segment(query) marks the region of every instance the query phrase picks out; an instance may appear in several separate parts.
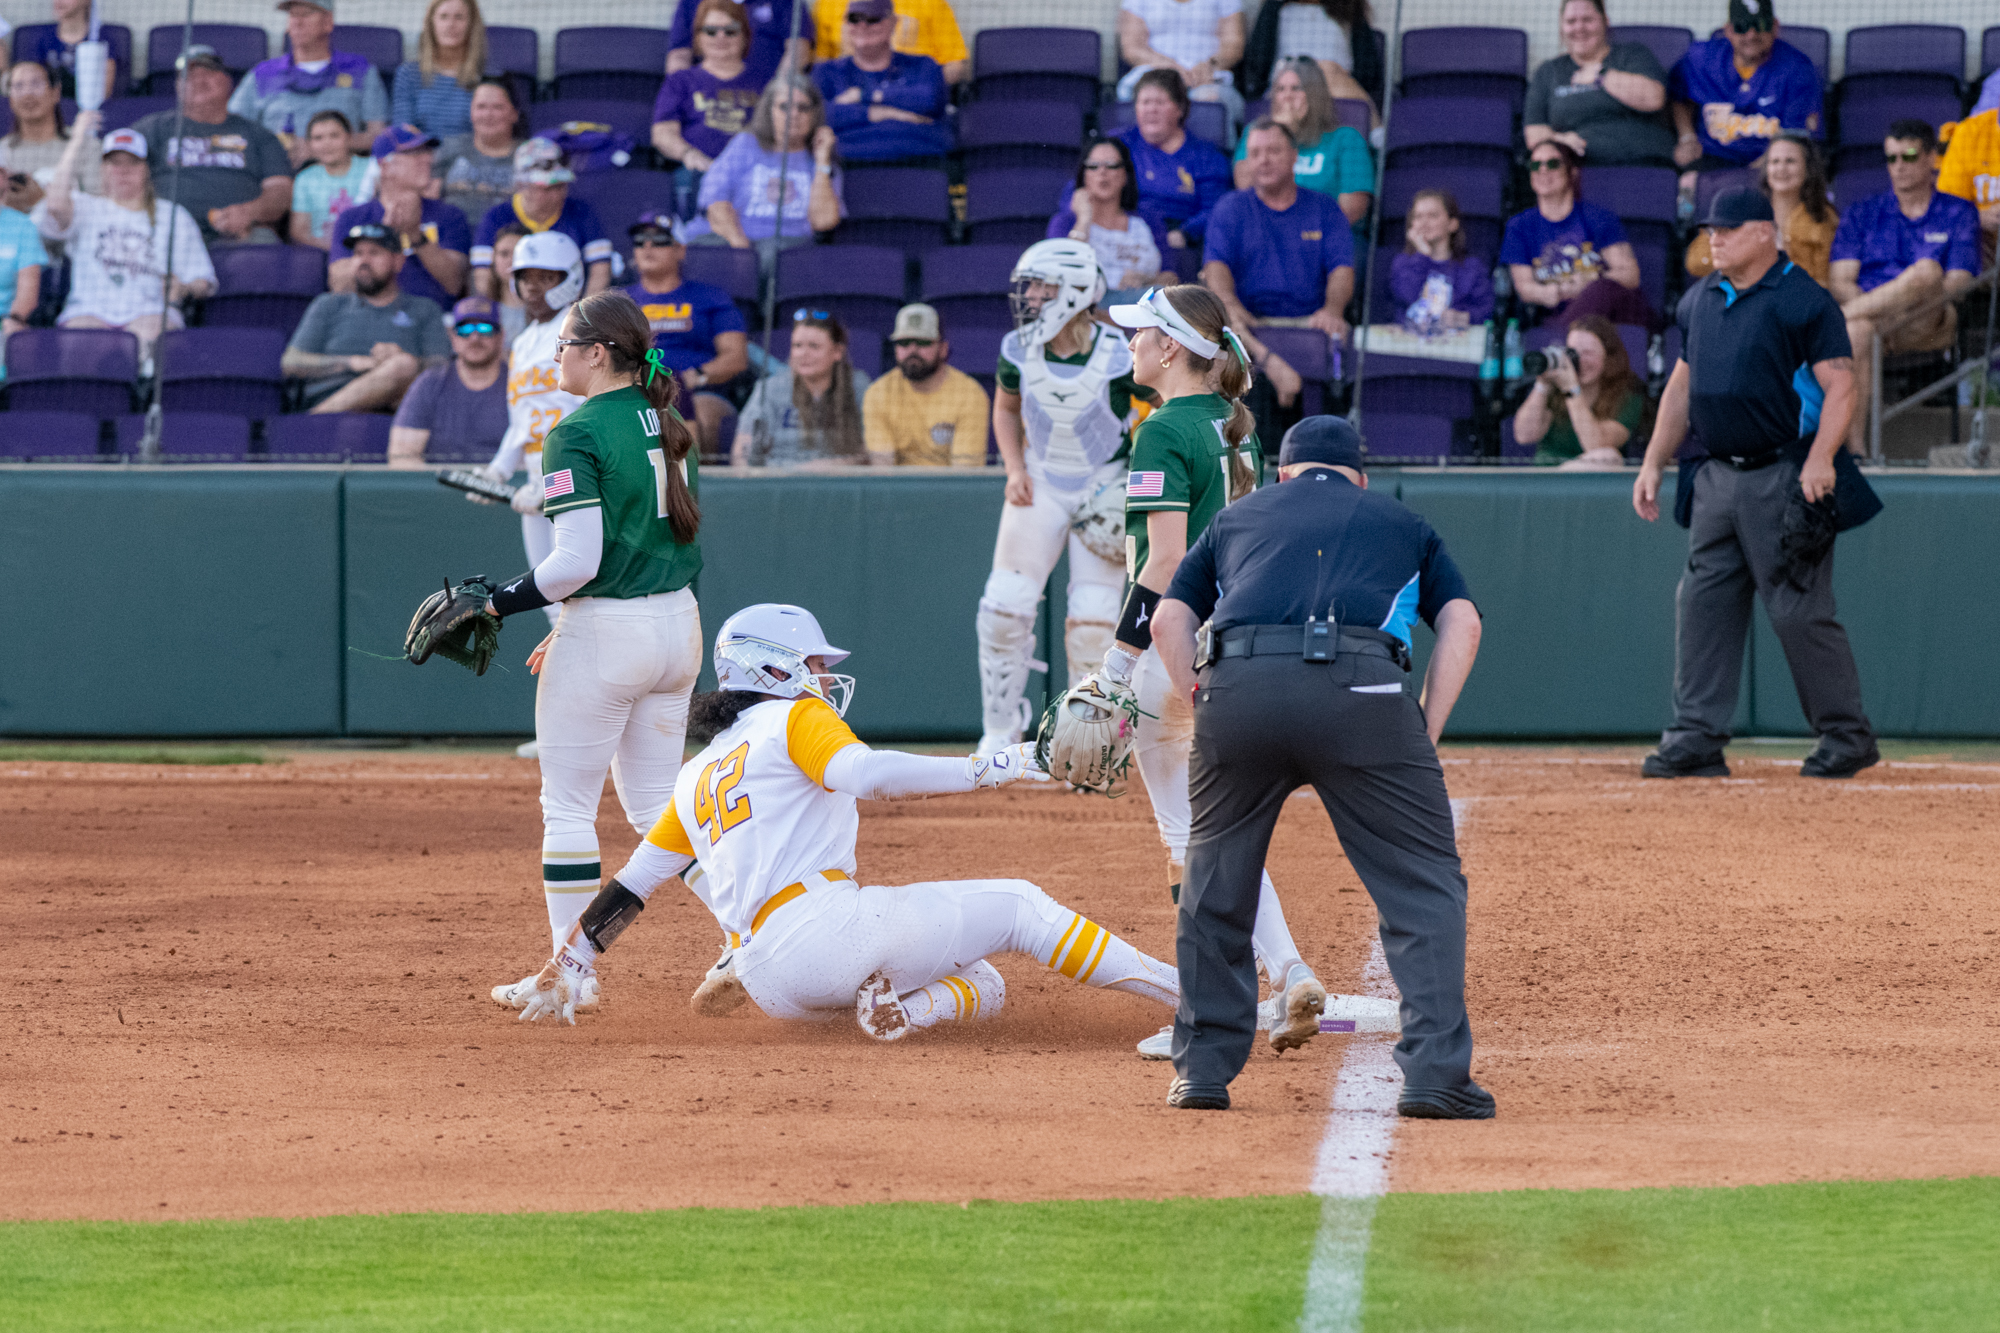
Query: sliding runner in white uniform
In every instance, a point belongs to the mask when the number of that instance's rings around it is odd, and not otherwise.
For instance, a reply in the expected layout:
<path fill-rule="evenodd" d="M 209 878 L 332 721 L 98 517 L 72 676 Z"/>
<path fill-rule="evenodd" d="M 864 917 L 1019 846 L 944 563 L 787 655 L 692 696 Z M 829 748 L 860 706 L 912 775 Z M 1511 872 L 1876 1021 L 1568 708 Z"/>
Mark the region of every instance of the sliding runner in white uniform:
<path fill-rule="evenodd" d="M 733 945 L 695 997 L 697 1011 L 713 1015 L 749 999 L 772 1018 L 819 1021 L 851 1013 L 868 1036 L 890 1041 L 942 1022 L 990 1019 L 1004 1004 L 1004 982 L 987 958 L 1015 951 L 1088 986 L 1128 991 L 1171 1007 L 1179 1001 L 1177 972 L 1018 878 L 874 886 L 856 880 L 857 799 L 904 799 L 1046 780 L 1023 743 L 984 757 L 933 757 L 870 749 L 842 720 L 854 680 L 827 672 L 848 655 L 827 643 L 814 616 L 795 605 L 762 604 L 739 611 L 719 630 L 713 658 L 719 690 L 696 698 L 689 725 L 696 735 L 713 732 L 706 748 L 682 769 L 673 802 L 624 868 L 598 895 L 533 983 L 522 1018 L 553 1016 L 573 1021 L 578 1000 L 589 994 L 597 960 L 661 884 L 678 875 L 711 911 Z"/>

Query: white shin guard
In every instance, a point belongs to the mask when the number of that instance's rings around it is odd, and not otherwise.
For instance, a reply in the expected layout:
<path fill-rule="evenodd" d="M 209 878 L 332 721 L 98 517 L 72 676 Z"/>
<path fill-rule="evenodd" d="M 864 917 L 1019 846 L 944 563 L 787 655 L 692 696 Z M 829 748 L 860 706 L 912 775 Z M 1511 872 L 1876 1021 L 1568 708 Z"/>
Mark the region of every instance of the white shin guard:
<path fill-rule="evenodd" d="M 1032 665 L 1036 614 L 1041 590 L 1022 574 L 996 569 L 990 573 L 976 616 L 982 701 L 982 728 L 988 737 L 1004 736 L 1017 741 L 1033 721 L 1026 697 L 1027 678 Z"/>

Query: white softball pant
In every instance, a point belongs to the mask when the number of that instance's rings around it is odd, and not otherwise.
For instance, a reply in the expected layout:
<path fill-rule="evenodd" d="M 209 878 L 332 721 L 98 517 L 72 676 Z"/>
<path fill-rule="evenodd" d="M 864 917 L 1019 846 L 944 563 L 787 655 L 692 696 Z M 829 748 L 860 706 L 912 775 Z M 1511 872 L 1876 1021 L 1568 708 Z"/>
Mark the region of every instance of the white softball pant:
<path fill-rule="evenodd" d="M 918 1026 L 948 1018 L 988 1018 L 1000 1010 L 1005 996 L 999 973 L 983 960 L 1001 953 L 1020 952 L 1086 985 L 1140 993 L 1170 1005 L 1178 1002 L 1178 977 L 1172 965 L 1148 957 L 1112 933 L 1059 904 L 1031 882 L 1009 879 L 932 882 L 893 887 L 857 885 L 815 877 L 806 894 L 778 909 L 736 954 L 736 974 L 762 1011 L 777 1019 L 826 1019 L 854 1013 L 856 990 L 875 971 L 886 970 Z"/>
<path fill-rule="evenodd" d="M 1156 649 L 1149 647 L 1141 657 L 1132 679 L 1141 712 L 1134 729 L 1133 757 L 1146 785 L 1161 839 L 1176 870 L 1185 864 L 1191 824 L 1189 771 L 1194 725 L 1192 701 L 1174 688 Z M 1283 982 L 1282 969 L 1300 958 L 1269 873 L 1264 871 L 1252 944 L 1275 985 Z"/>

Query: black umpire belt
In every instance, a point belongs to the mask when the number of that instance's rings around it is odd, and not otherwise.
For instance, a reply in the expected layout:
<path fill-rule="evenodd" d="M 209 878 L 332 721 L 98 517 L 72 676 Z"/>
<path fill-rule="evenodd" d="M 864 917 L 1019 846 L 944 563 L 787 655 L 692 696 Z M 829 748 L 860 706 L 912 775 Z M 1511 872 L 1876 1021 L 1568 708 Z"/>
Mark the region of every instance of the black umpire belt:
<path fill-rule="evenodd" d="M 1782 447 L 1753 455 L 1727 455 L 1710 451 L 1710 458 L 1740 472 L 1752 472 L 1779 462 L 1792 450 L 1792 445 Z"/>
<path fill-rule="evenodd" d="M 1305 655 L 1307 626 L 1293 624 L 1235 627 L 1221 635 L 1213 660 L 1259 656 L 1284 656 L 1301 657 Z M 1337 629 L 1335 652 L 1384 657 L 1394 662 L 1407 673 L 1412 667 L 1408 646 L 1399 638 L 1386 632 L 1367 628 L 1342 626 Z"/>

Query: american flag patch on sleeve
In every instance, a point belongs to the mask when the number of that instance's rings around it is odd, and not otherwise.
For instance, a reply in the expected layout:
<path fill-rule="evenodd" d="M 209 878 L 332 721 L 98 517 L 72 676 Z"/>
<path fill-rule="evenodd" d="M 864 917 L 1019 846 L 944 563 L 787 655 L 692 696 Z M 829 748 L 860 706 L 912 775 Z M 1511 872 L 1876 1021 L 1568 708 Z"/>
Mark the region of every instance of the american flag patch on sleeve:
<path fill-rule="evenodd" d="M 1163 498 L 1164 484 L 1164 472 L 1154 471 L 1131 471 L 1128 476 L 1127 499 L 1153 498 Z"/>
<path fill-rule="evenodd" d="M 573 493 L 574 488 L 571 469 L 565 469 L 547 475 L 544 479 L 544 499 L 548 500 Z"/>

